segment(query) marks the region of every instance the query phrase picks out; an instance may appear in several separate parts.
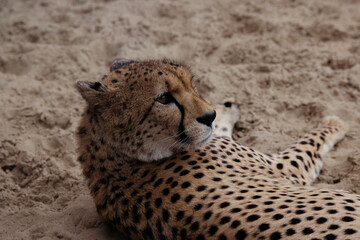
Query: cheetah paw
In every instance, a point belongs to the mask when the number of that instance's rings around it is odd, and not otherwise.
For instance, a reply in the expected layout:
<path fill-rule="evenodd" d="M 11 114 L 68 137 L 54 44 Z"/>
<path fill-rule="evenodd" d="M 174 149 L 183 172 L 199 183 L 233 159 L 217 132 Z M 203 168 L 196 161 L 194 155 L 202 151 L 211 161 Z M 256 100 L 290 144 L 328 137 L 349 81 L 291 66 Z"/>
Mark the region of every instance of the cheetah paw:
<path fill-rule="evenodd" d="M 323 136 L 327 136 L 325 138 L 324 143 L 321 147 L 320 151 L 320 155 L 323 156 L 324 155 L 332 149 L 334 145 L 344 138 L 345 135 L 348 130 L 348 127 L 346 123 L 338 117 L 336 116 L 328 116 L 323 119 L 323 120 L 320 125 L 320 127 L 330 127 L 331 131 L 327 134 Z"/>
<path fill-rule="evenodd" d="M 320 126 L 329 127 L 333 127 L 334 129 L 338 129 L 338 131 L 343 133 L 345 134 L 348 130 L 349 129 L 346 123 L 341 119 L 337 116 L 326 116 L 322 121 L 320 125 Z"/>
<path fill-rule="evenodd" d="M 234 125 L 240 118 L 240 107 L 238 103 L 232 98 L 228 98 L 230 99 L 225 99 L 222 104 L 215 105 L 215 109 L 217 113 L 217 117 L 215 121 L 215 134 L 221 136 L 223 136 L 231 138 Z"/>

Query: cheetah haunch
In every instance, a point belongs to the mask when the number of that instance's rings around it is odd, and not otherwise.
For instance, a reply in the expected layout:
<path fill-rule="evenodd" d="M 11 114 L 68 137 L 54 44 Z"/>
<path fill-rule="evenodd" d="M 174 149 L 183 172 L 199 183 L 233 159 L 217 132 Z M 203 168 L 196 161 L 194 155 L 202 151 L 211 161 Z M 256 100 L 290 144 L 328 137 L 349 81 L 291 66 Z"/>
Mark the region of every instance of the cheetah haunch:
<path fill-rule="evenodd" d="M 119 60 L 112 64 L 110 73 L 100 82 L 78 82 L 76 87 L 88 104 L 78 129 L 78 158 L 99 213 L 107 220 L 113 223 L 117 229 L 133 239 L 360 239 L 360 196 L 337 190 L 318 189 L 310 187 L 323 165 L 321 157 L 343 138 L 347 130 L 346 125 L 336 117 L 327 117 L 317 129 L 311 132 L 283 152 L 272 155 L 265 155 L 231 140 L 232 126 L 238 117 L 239 111 L 237 104 L 228 102 L 218 108 L 217 133 L 225 136 L 211 136 L 214 129 L 215 110 L 198 95 L 192 83 L 193 76 L 187 67 L 167 60 L 155 61 L 141 61 Z"/>

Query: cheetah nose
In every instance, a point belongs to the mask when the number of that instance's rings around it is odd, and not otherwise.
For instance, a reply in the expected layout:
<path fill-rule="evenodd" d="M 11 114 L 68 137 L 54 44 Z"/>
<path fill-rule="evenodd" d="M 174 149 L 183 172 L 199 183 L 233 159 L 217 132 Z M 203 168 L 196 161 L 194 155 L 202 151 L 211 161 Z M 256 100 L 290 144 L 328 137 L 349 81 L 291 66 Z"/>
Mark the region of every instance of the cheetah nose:
<path fill-rule="evenodd" d="M 211 127 L 212 122 L 213 122 L 216 117 L 216 112 L 214 109 L 211 113 L 207 113 L 202 116 L 197 118 L 196 120 L 200 123 L 207 125 L 207 126 Z"/>

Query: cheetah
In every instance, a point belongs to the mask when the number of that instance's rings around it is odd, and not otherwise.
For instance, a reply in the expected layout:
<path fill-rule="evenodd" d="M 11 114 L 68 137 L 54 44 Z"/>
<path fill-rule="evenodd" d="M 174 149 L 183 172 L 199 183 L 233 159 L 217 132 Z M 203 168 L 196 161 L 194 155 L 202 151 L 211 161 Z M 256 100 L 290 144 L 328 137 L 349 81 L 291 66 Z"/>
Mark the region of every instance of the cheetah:
<path fill-rule="evenodd" d="M 316 189 L 310 186 L 323 166 L 322 157 L 339 141 L 343 138 L 348 129 L 342 120 L 336 117 L 326 117 L 316 130 L 310 132 L 283 152 L 267 155 L 233 141 L 231 135 L 233 125 L 239 116 L 239 105 L 233 101 L 227 101 L 215 110 L 198 94 L 193 82 L 194 76 L 186 65 L 169 60 L 155 60 L 139 61 L 119 59 L 110 64 L 110 73 L 99 82 L 77 82 L 76 87 L 87 103 L 77 131 L 78 149 L 78 158 L 98 212 L 121 232 L 131 239 L 281 239 L 360 239 L 360 196 L 339 190 Z"/>

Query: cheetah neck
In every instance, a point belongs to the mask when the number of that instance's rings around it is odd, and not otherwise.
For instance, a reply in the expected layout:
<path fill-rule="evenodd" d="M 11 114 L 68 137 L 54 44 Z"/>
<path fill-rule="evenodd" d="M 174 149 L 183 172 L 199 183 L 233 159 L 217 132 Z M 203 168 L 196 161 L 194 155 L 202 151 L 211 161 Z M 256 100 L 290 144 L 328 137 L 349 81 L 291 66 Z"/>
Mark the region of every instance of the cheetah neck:
<path fill-rule="evenodd" d="M 119 131 L 109 134 L 107 133 L 112 131 L 105 130 L 107 125 L 103 122 L 104 120 L 99 117 L 92 111 L 87 108 L 80 122 L 77 134 L 78 150 L 79 161 L 82 165 L 84 176 L 90 181 L 96 181 L 93 179 L 99 179 L 105 172 L 109 173 L 115 171 L 121 175 L 121 173 L 127 174 L 127 171 L 131 171 L 135 165 L 141 164 L 143 162 L 151 162 L 150 160 L 154 159 L 159 160 L 167 158 L 174 154 L 173 152 L 167 149 L 167 151 L 161 149 L 153 152 L 147 151 L 150 153 L 141 155 L 139 150 L 137 159 L 128 155 L 127 141 L 123 138 L 121 138 L 121 132 Z M 154 148 L 154 146 L 149 146 L 149 148 Z M 147 147 L 146 145 L 141 147 Z"/>
<path fill-rule="evenodd" d="M 116 169 L 122 167 L 126 163 L 134 162 L 134 159 L 133 159 L 122 152 L 123 146 L 115 141 L 116 140 L 115 136 L 108 136 L 104 130 L 102 122 L 96 115 L 91 113 L 91 111 L 87 110 L 85 115 L 82 118 L 80 122 L 77 134 L 78 150 L 79 156 L 78 160 L 83 166 L 83 171 L 85 176 L 87 177 L 87 172 L 92 170 L 100 170 L 104 172 L 108 169 Z"/>

